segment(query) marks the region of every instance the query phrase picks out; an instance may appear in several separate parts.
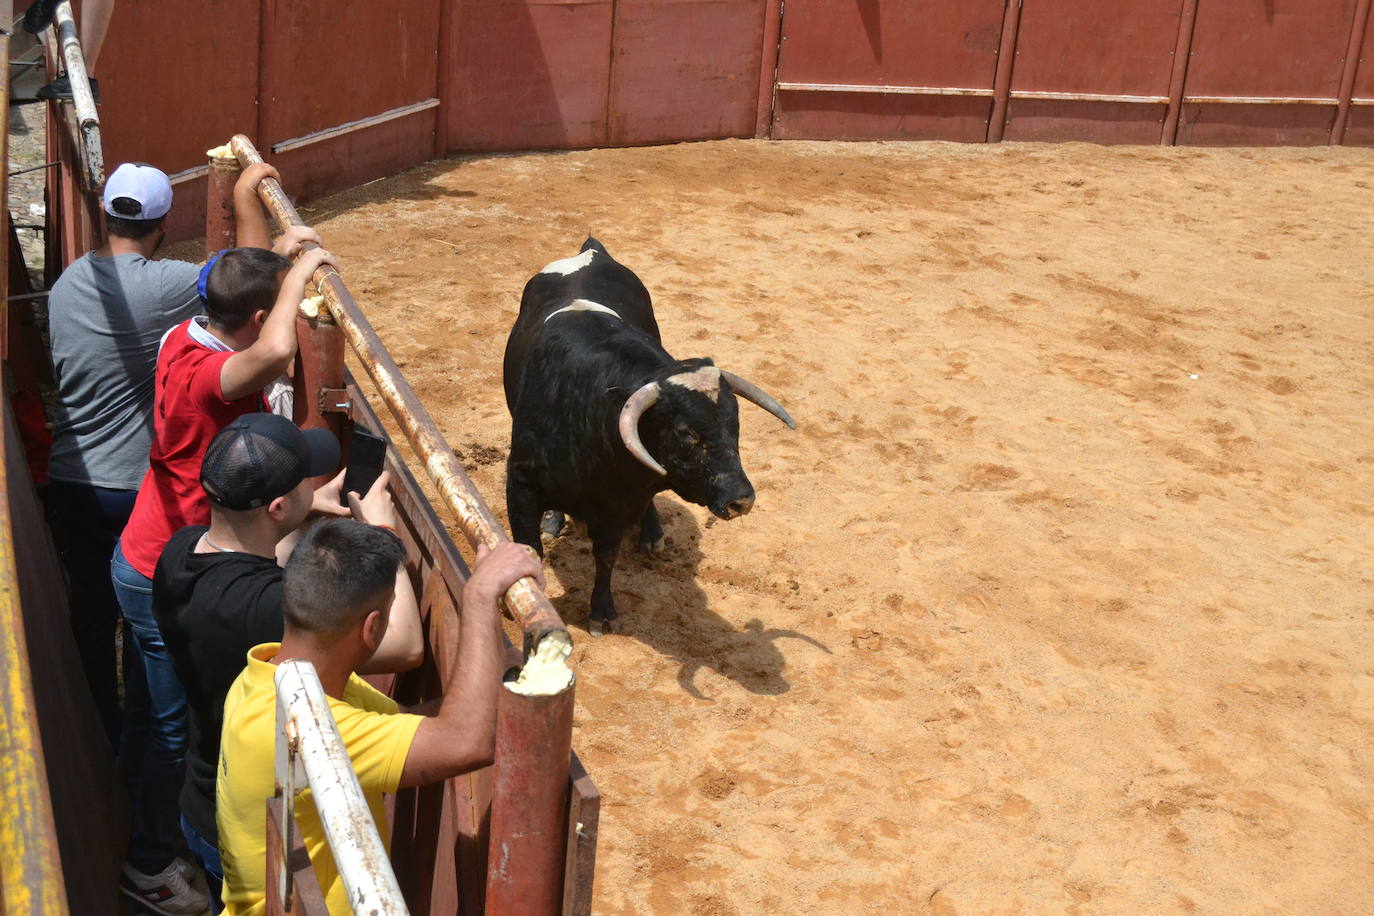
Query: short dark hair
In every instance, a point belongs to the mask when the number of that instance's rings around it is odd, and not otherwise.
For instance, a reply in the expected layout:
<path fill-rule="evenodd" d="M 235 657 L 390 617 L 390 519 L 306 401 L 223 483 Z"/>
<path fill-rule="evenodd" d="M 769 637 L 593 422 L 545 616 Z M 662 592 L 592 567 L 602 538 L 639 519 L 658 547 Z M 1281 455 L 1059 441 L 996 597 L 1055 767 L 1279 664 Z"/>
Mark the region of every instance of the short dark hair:
<path fill-rule="evenodd" d="M 165 216 L 154 219 L 137 219 L 126 216 L 118 216 L 106 213 L 106 226 L 108 234 L 122 238 L 137 241 L 144 239 L 162 226 Z M 117 212 L 136 214 L 142 211 L 142 205 L 137 201 L 128 197 L 116 197 L 110 203 L 110 207 Z"/>
<path fill-rule="evenodd" d="M 375 601 L 394 587 L 396 572 L 406 556 L 398 536 L 388 530 L 346 518 L 328 520 L 311 526 L 291 553 L 283 575 L 283 616 L 289 627 L 327 636 L 344 632 L 376 606 Z"/>
<path fill-rule="evenodd" d="M 290 267 L 291 263 L 288 259 L 270 250 L 249 247 L 229 249 L 223 252 L 211 269 L 206 284 L 206 309 L 210 322 L 226 331 L 237 331 L 259 310 L 271 310 L 280 287 L 279 274 Z"/>

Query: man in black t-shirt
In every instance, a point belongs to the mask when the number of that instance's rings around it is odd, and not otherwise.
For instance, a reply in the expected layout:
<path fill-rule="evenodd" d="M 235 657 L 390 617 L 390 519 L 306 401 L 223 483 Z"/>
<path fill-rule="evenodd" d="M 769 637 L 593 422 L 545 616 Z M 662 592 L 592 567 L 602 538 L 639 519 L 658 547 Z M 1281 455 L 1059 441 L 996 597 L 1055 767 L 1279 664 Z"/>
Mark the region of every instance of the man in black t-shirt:
<path fill-rule="evenodd" d="M 153 608 L 169 655 L 188 696 L 189 724 L 186 777 L 180 796 L 182 828 L 190 849 L 206 871 L 217 908 L 222 877 L 216 826 L 216 781 L 225 695 L 244 667 L 246 654 L 255 645 L 282 639 L 282 564 L 293 534 L 311 514 L 338 515 L 343 474 L 315 491 L 310 478 L 335 470 L 339 460 L 339 444 L 327 430 L 300 430 L 289 421 L 274 414 L 254 413 L 236 419 L 217 434 L 206 451 L 200 479 L 211 503 L 211 525 L 184 527 L 169 540 L 157 564 L 153 582 Z M 416 667 L 423 657 L 423 640 L 413 588 L 403 566 L 398 574 L 390 627 L 366 673 L 395 672 Z M 395 514 L 384 473 L 361 501 L 363 521 L 394 529 Z"/>

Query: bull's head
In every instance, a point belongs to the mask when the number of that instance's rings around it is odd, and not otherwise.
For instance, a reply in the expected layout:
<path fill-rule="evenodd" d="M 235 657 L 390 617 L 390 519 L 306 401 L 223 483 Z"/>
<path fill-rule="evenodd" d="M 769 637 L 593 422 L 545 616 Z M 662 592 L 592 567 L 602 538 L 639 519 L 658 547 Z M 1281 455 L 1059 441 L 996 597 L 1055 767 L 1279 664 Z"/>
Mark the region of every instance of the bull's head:
<path fill-rule="evenodd" d="M 665 477 L 671 489 L 688 501 L 704 506 L 721 519 L 732 519 L 750 511 L 754 501 L 754 490 L 741 465 L 738 447 L 738 395 L 752 401 L 795 429 L 795 423 L 779 403 L 757 386 L 733 374 L 719 370 L 708 359 L 683 361 L 664 370 L 629 396 L 619 416 L 619 433 L 631 455 L 651 470 Z"/>

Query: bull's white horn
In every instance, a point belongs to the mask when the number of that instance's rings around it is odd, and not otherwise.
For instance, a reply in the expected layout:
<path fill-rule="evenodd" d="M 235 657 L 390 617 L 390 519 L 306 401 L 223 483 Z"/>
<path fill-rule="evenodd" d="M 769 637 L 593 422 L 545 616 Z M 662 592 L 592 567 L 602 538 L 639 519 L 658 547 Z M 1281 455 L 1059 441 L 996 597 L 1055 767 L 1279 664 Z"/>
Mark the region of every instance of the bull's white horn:
<path fill-rule="evenodd" d="M 722 371 L 721 375 L 736 394 L 754 403 L 769 412 L 787 425 L 790 429 L 796 429 L 796 424 L 784 408 L 772 397 L 756 385 L 730 372 Z"/>
<path fill-rule="evenodd" d="M 666 471 L 650 454 L 641 441 L 638 430 L 638 424 L 643 413 L 657 401 L 660 392 L 659 383 L 650 382 L 634 392 L 626 402 L 619 415 L 618 426 L 620 435 L 627 449 L 634 457 L 648 468 L 661 476 L 666 476 Z"/>

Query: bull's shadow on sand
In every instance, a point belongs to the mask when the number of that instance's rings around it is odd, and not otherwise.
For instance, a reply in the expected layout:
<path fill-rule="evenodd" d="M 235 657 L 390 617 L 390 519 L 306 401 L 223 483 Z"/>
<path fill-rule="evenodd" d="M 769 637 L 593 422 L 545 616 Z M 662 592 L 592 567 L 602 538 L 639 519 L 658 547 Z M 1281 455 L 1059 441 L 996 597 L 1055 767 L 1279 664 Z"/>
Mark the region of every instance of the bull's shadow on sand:
<path fill-rule="evenodd" d="M 670 493 L 654 498 L 667 541 L 663 551 L 651 558 L 637 546 L 635 529 L 627 533 L 614 573 L 613 588 L 619 613 L 617 634 L 601 639 L 634 638 L 680 664 L 678 680 L 684 691 L 697 699 L 707 699 L 695 681 L 700 670 L 707 667 L 757 695 L 779 695 L 791 689 L 782 673 L 786 660 L 778 644 L 783 639 L 802 640 L 830 653 L 830 649 L 809 635 L 794 630 L 771 628 L 761 619 L 750 619 L 741 630 L 711 610 L 708 593 L 697 583 L 703 558 L 702 531 L 695 517 Z M 560 537 L 546 543 L 545 561 L 567 590 L 553 602 L 562 619 L 585 629 L 589 618 L 589 597 L 595 572 L 589 541 L 569 526 Z"/>

